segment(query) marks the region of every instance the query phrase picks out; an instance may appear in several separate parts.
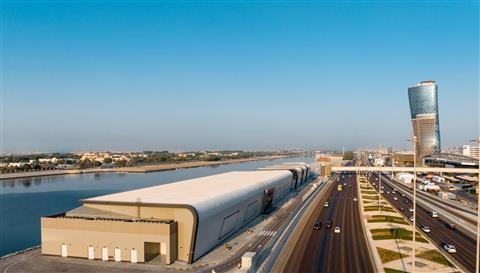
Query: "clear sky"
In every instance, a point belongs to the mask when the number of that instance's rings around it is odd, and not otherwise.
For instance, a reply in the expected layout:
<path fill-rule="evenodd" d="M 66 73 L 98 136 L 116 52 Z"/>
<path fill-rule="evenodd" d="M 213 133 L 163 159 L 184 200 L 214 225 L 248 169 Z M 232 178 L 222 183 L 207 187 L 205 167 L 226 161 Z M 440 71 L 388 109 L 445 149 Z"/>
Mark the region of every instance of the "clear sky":
<path fill-rule="evenodd" d="M 166 149 L 170 150 L 225 149 L 336 148 L 374 147 L 379 144 L 396 147 L 407 147 L 411 131 L 408 105 L 407 88 L 422 80 L 436 80 L 439 86 L 440 127 L 443 147 L 460 145 L 479 135 L 479 5 L 477 1 L 398 2 L 369 1 L 329 2 L 305 1 L 202 1 L 198 2 L 184 1 L 3 1 L 3 99 L 2 103 L 3 123 L 2 139 L 5 152 Z"/>

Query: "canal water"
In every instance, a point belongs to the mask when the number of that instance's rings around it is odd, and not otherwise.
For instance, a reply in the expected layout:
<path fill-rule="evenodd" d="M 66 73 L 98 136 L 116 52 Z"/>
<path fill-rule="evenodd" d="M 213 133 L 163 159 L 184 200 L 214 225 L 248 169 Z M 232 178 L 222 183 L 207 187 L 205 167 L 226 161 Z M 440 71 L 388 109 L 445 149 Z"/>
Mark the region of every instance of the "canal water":
<path fill-rule="evenodd" d="M 0 195 L 0 256 L 28 248 L 40 244 L 40 217 L 65 212 L 81 205 L 77 200 L 96 196 L 168 183 L 173 183 L 177 181 L 205 176 L 232 171 L 249 170 L 285 162 L 313 162 L 313 157 L 298 157 L 273 160 L 267 160 L 217 166 L 174 170 L 170 171 L 146 173 L 142 174 L 108 173 L 55 176 L 45 177 L 1 180 Z"/>

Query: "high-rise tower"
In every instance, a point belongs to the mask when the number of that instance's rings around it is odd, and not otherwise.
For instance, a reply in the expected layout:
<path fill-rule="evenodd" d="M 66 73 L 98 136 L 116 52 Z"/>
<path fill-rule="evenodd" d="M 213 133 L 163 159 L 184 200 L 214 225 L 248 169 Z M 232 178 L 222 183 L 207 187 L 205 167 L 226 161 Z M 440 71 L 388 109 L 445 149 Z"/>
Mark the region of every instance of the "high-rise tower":
<path fill-rule="evenodd" d="M 415 86 L 408 88 L 408 92 L 410 109 L 413 131 L 417 139 L 416 151 L 417 161 L 421 161 L 424 156 L 431 154 L 437 154 L 441 152 L 440 130 L 439 121 L 437 87 L 435 81 L 422 81 Z"/>

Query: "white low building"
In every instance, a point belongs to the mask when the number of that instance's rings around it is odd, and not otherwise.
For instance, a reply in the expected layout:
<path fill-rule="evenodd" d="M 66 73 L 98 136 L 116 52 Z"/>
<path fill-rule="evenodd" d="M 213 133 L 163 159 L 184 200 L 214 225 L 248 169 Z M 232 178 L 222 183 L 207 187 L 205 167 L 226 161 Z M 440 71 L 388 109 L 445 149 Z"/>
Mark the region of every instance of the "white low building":
<path fill-rule="evenodd" d="M 395 177 L 397 177 L 395 178 L 403 183 L 407 184 L 411 184 L 414 178 L 414 175 L 410 173 L 397 173 Z"/>
<path fill-rule="evenodd" d="M 82 206 L 61 214 L 43 217 L 41 221 L 42 231 L 42 254 L 70 257 L 133 262 L 147 262 L 159 256 L 161 263 L 168 264 L 178 261 L 190 263 L 198 259 L 261 214 L 269 214 L 284 197 L 288 195 L 297 181 L 294 177 L 295 172 L 299 178 L 305 179 L 308 175 L 309 167 L 306 163 L 291 163 L 278 170 L 264 170 L 231 172 L 187 180 L 151 187 L 79 200 Z"/>

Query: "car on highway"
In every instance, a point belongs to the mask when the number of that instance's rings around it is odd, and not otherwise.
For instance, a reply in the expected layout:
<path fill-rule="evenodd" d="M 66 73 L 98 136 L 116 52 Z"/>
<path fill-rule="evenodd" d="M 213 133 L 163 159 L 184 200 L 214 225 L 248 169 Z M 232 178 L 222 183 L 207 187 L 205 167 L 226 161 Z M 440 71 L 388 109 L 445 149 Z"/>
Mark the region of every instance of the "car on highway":
<path fill-rule="evenodd" d="M 399 208 L 400 211 L 404 211 L 404 208 L 402 207 Z"/>
<path fill-rule="evenodd" d="M 387 191 L 387 194 L 390 194 L 390 191 Z"/>
<path fill-rule="evenodd" d="M 331 228 L 332 226 L 332 221 L 328 220 L 330 221 L 326 221 L 326 228 Z"/>
<path fill-rule="evenodd" d="M 449 229 L 454 230 L 456 229 L 455 225 L 452 223 L 446 223 L 446 225 Z"/>
<path fill-rule="evenodd" d="M 341 228 L 342 227 L 338 226 L 336 228 L 335 226 L 334 233 L 341 233 Z"/>
<path fill-rule="evenodd" d="M 430 210 L 429 215 L 434 218 L 438 218 L 438 213 L 435 211 L 431 211 Z"/>
<path fill-rule="evenodd" d="M 393 197 L 393 200 L 397 201 L 399 199 L 397 197 Z"/>
<path fill-rule="evenodd" d="M 426 233 L 430 233 L 430 228 L 427 226 L 423 226 L 422 224 L 421 229 L 421 230 L 425 232 Z"/>
<path fill-rule="evenodd" d="M 329 207 L 329 202 L 328 201 L 324 202 L 324 206 L 323 204 L 324 207 Z"/>
<path fill-rule="evenodd" d="M 413 222 L 414 220 L 413 216 L 412 216 L 408 219 Z"/>
<path fill-rule="evenodd" d="M 319 230 L 321 228 L 322 224 L 321 222 L 316 222 L 314 225 L 314 229 L 317 230 Z"/>
<path fill-rule="evenodd" d="M 404 200 L 404 202 L 405 204 L 409 203 L 409 200 Z"/>
<path fill-rule="evenodd" d="M 443 244 L 443 248 L 449 253 L 456 253 L 456 249 L 455 246 L 454 246 L 450 244 L 445 244 L 447 243 Z"/>
<path fill-rule="evenodd" d="M 413 208 L 409 208 L 409 211 L 412 212 L 415 210 Z"/>
<path fill-rule="evenodd" d="M 353 200 L 355 202 L 357 202 L 358 201 L 357 197 L 354 197 Z"/>
<path fill-rule="evenodd" d="M 402 193 L 401 196 L 404 197 L 405 197 L 405 194 Z"/>

